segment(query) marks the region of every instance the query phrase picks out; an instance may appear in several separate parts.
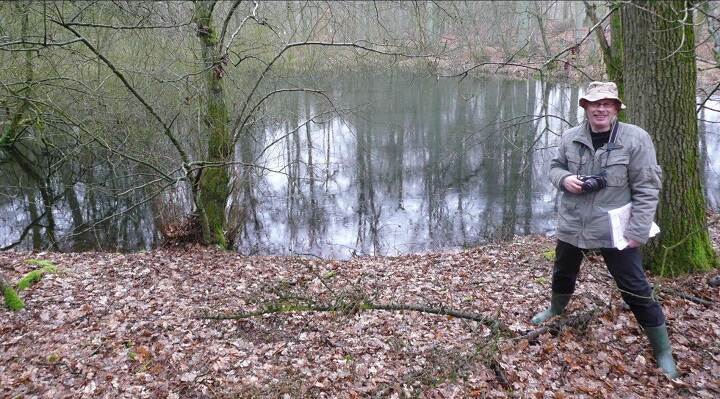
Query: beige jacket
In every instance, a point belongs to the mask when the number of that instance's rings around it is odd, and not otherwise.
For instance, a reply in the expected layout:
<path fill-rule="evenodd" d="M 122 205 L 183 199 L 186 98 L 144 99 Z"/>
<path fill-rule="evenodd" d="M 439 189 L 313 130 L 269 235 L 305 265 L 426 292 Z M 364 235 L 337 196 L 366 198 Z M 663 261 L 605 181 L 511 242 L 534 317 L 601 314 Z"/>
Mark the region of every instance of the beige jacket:
<path fill-rule="evenodd" d="M 651 224 L 654 219 L 661 185 L 662 171 L 657 163 L 655 149 L 649 134 L 637 126 L 620 122 L 616 142 L 616 148 L 608 152 L 608 143 L 594 152 L 587 122 L 563 133 L 559 144 L 556 157 L 551 161 L 550 178 L 553 185 L 562 191 L 558 216 L 557 238 L 580 248 L 613 248 L 607 211 L 632 202 L 632 213 L 629 224 L 625 232 L 625 237 L 644 244 L 648 239 Z M 575 194 L 565 191 L 562 187 L 562 182 L 565 177 L 577 174 L 584 175 L 599 174 L 604 168 L 607 174 L 607 187 L 596 192 Z"/>

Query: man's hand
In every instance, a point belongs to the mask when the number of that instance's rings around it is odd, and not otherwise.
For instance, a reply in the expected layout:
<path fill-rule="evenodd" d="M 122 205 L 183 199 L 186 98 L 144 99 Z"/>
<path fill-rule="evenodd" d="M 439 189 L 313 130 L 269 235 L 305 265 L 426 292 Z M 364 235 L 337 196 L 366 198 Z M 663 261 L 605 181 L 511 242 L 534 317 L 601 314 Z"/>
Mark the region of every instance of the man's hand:
<path fill-rule="evenodd" d="M 628 243 L 628 247 L 631 248 L 636 248 L 641 246 L 642 244 L 632 239 L 626 239 L 626 240 Z"/>
<path fill-rule="evenodd" d="M 582 186 L 583 182 L 574 175 L 569 175 L 563 179 L 563 185 L 566 191 L 576 194 L 580 194 L 582 191 Z"/>

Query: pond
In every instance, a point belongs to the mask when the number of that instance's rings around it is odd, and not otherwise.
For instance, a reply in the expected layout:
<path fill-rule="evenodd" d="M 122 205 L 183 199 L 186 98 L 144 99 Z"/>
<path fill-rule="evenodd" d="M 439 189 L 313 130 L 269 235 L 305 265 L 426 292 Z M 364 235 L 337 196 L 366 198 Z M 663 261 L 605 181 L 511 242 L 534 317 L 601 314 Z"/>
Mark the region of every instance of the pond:
<path fill-rule="evenodd" d="M 238 146 L 236 153 L 238 164 L 233 171 L 233 196 L 227 210 L 234 227 L 236 250 L 246 254 L 298 254 L 340 258 L 362 255 L 393 255 L 439 250 L 451 250 L 525 234 L 553 234 L 558 194 L 548 181 L 548 164 L 555 151 L 555 144 L 562 131 L 582 120 L 583 113 L 576 103 L 583 90 L 575 85 L 499 78 L 467 79 L 430 79 L 401 74 L 357 74 L 307 82 L 309 86 L 325 88 L 332 104 L 323 96 L 307 94 L 288 96 L 278 106 L 285 118 L 269 120 L 253 134 L 252 145 Z M 132 212 L 105 222 L 91 234 L 66 240 L 63 246 L 69 249 L 100 247 L 107 250 L 133 250 L 154 247 L 161 242 L 151 206 L 140 206 Z M 717 209 L 720 199 L 720 144 L 720 113 L 707 111 L 701 115 L 701 142 L 708 206 Z M 2 200 L 0 247 L 15 241 L 30 218 L 25 201 L 17 196 Z M 73 229 L 71 204 L 63 203 L 57 207 L 59 237 Z M 96 219 L 133 206 L 133 197 L 122 203 L 115 201 L 93 215 Z M 86 210 L 91 204 L 80 183 L 72 186 L 78 198 L 76 206 Z"/>

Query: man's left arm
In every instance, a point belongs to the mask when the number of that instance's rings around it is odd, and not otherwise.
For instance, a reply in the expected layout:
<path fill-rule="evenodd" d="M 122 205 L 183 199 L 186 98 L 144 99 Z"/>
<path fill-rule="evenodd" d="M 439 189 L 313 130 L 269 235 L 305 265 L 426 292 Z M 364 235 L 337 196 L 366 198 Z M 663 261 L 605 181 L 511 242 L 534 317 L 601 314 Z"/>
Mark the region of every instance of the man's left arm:
<path fill-rule="evenodd" d="M 657 163 L 655 148 L 648 133 L 642 130 L 642 134 L 635 146 L 631 150 L 628 168 L 628 179 L 631 192 L 632 210 L 630 219 L 624 235 L 633 247 L 641 245 L 647 242 L 651 225 L 654 219 L 661 187 L 662 172 L 661 168 Z"/>

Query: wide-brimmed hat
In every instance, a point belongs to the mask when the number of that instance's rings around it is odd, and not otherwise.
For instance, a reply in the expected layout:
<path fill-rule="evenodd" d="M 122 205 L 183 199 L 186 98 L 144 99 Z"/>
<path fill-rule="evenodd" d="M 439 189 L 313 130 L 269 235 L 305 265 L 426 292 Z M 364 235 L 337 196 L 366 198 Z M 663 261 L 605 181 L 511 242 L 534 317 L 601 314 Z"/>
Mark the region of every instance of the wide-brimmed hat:
<path fill-rule="evenodd" d="M 619 98 L 617 86 L 614 82 L 603 82 L 595 81 L 590 83 L 584 95 L 579 100 L 579 105 L 584 108 L 585 108 L 587 102 L 593 102 L 605 99 L 609 99 L 617 101 L 620 105 L 621 110 L 626 108 L 626 107 Z"/>

